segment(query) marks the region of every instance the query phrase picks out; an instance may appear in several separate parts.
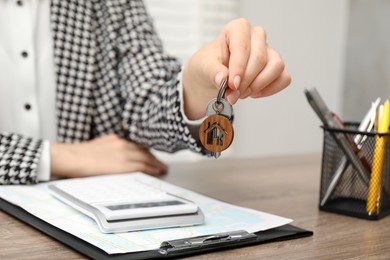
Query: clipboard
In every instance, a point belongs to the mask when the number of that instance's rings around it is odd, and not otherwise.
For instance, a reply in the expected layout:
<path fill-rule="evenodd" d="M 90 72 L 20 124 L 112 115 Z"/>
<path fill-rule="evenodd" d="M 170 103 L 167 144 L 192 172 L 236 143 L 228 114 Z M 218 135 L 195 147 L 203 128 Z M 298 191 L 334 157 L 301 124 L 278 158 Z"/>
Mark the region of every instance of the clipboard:
<path fill-rule="evenodd" d="M 169 258 L 201 254 L 213 251 L 221 250 L 259 244 L 294 239 L 311 236 L 313 232 L 302 229 L 289 224 L 268 230 L 251 233 L 244 231 L 237 231 L 226 233 L 213 234 L 205 236 L 166 241 L 161 244 L 160 249 L 119 254 L 108 254 L 102 250 L 73 235 L 58 228 L 29 213 L 20 207 L 0 198 L 0 210 L 18 219 L 35 228 L 77 251 L 93 259 L 141 259 L 164 258 Z"/>

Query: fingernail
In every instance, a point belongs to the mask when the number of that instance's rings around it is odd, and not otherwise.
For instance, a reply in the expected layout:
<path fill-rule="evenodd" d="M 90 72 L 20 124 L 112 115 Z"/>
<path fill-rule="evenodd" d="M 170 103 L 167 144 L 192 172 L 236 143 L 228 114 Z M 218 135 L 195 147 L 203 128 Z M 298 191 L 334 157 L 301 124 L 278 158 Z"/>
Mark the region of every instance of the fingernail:
<path fill-rule="evenodd" d="M 215 82 L 216 86 L 219 86 L 222 80 L 223 76 L 223 72 L 218 72 L 215 77 Z"/>
<path fill-rule="evenodd" d="M 233 90 L 227 98 L 227 100 L 228 100 L 231 105 L 232 103 L 232 105 L 236 103 L 240 95 L 240 91 L 239 90 L 235 90 L 234 92 Z"/>
<path fill-rule="evenodd" d="M 235 76 L 233 83 L 234 83 L 234 86 L 237 90 L 239 87 L 241 79 L 240 76 Z"/>

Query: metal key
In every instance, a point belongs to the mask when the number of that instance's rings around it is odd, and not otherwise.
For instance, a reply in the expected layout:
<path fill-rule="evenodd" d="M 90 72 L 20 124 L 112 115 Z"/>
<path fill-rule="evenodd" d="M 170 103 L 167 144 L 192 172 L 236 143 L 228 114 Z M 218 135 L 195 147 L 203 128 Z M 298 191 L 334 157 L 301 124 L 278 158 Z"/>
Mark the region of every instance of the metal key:
<path fill-rule="evenodd" d="M 231 120 L 233 116 L 233 108 L 232 106 L 227 100 L 223 99 L 220 100 L 221 104 L 217 102 L 217 98 L 215 98 L 210 101 L 209 102 L 206 108 L 206 116 L 210 116 L 215 114 L 219 114 L 224 116 Z"/>
<path fill-rule="evenodd" d="M 220 156 L 222 150 L 227 149 L 230 145 L 233 139 L 234 132 L 232 127 L 231 122 L 233 118 L 233 110 L 232 106 L 228 101 L 223 98 L 226 92 L 227 88 L 227 84 L 228 79 L 226 78 L 221 84 L 220 90 L 218 94 L 217 98 L 212 99 L 208 104 L 206 108 L 206 113 L 207 117 L 204 122 L 203 122 L 199 131 L 200 133 L 200 139 L 204 147 L 210 151 L 210 155 L 216 158 Z M 204 136 L 207 130 L 214 127 L 218 127 L 218 131 L 214 130 L 212 131 L 211 135 Z M 217 149 L 217 151 L 212 151 L 212 149 Z M 216 144 L 217 148 L 214 148 Z"/>

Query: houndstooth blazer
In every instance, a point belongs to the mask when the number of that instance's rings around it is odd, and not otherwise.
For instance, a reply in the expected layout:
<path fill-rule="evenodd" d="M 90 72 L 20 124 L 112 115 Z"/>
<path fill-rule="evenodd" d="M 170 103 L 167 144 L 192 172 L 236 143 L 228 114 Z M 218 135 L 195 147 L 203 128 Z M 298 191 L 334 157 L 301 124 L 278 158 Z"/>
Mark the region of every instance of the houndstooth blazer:
<path fill-rule="evenodd" d="M 56 101 L 58 129 L 58 141 L 68 143 L 85 141 L 110 133 L 116 133 L 127 139 L 145 146 L 170 152 L 188 148 L 198 152 L 202 150 L 191 136 L 180 111 L 181 101 L 178 90 L 180 65 L 177 61 L 164 53 L 160 42 L 154 31 L 151 21 L 141 0 L 51 0 L 51 23 L 54 40 L 54 57 L 56 69 Z M 28 184 L 37 182 L 37 168 L 41 151 L 42 141 L 12 133 L 0 133 L 0 184 Z"/>

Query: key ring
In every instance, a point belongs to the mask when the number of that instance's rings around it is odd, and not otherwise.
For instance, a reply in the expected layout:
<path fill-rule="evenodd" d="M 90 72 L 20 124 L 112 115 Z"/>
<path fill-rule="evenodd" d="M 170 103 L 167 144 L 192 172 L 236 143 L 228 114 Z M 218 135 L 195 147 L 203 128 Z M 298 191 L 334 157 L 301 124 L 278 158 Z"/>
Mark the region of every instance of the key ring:
<path fill-rule="evenodd" d="M 224 98 L 225 93 L 226 95 L 228 78 L 227 76 L 221 83 L 219 91 L 217 97 L 217 101 L 218 103 L 222 103 L 221 99 Z"/>
<path fill-rule="evenodd" d="M 213 108 L 216 112 L 218 115 L 224 108 L 224 104 L 222 103 L 222 99 L 223 99 L 226 93 L 228 85 L 227 86 L 228 78 L 227 76 L 221 83 L 220 88 L 218 93 L 216 102 L 213 104 Z"/>

